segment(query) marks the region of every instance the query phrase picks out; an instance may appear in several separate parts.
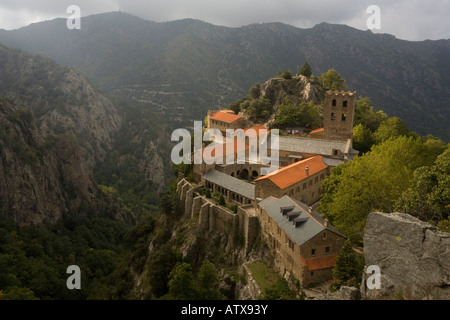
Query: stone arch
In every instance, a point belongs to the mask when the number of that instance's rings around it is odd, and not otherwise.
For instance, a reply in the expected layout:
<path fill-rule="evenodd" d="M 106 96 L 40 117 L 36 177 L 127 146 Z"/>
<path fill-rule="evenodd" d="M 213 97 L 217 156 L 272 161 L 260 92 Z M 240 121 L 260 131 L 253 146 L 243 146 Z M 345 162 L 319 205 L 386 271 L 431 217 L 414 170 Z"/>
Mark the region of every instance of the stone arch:
<path fill-rule="evenodd" d="M 241 179 L 248 179 L 249 177 L 249 171 L 247 169 L 243 169 L 240 174 L 239 177 Z"/>

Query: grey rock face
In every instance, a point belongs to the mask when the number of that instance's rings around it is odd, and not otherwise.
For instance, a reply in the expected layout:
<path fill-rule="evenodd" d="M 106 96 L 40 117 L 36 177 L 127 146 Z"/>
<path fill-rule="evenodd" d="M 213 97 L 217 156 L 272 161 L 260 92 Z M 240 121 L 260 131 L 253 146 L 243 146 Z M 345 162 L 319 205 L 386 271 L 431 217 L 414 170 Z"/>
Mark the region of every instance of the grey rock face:
<path fill-rule="evenodd" d="M 361 287 L 362 298 L 371 299 L 389 299 L 393 298 L 406 299 L 450 299 L 450 234 L 441 232 L 435 227 L 407 214 L 397 213 L 386 214 L 382 213 L 371 213 L 367 220 L 364 238 L 364 252 L 366 263 L 365 272 L 368 266 L 375 265 L 380 268 L 380 288 L 368 289 L 367 280 L 372 274 L 364 272 Z"/>

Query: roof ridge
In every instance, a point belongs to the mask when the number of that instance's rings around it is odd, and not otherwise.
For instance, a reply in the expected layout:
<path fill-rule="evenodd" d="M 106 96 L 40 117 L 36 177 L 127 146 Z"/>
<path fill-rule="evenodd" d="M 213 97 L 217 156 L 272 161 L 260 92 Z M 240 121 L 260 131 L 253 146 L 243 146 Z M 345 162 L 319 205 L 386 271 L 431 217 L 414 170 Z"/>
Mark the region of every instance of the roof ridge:
<path fill-rule="evenodd" d="M 286 195 L 287 198 L 289 199 L 304 212 L 317 222 L 317 223 L 325 229 L 327 229 L 328 228 L 323 225 L 325 224 L 320 223 L 315 217 L 301 206 L 293 199 L 289 196 Z"/>
<path fill-rule="evenodd" d="M 257 179 L 255 179 L 255 181 L 262 180 L 268 178 L 277 174 L 285 171 L 292 168 L 301 165 L 299 164 L 303 164 L 308 161 L 315 160 L 318 158 L 323 161 L 323 156 L 321 155 L 317 155 L 312 157 L 304 159 L 281 168 L 268 174 Z"/>

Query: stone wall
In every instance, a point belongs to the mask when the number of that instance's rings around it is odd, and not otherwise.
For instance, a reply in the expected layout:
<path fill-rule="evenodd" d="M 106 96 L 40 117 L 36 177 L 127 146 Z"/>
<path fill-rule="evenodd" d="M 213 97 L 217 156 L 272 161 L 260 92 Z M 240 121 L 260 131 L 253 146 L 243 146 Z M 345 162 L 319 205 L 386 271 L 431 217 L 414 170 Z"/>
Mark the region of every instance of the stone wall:
<path fill-rule="evenodd" d="M 325 139 L 345 141 L 348 139 L 352 139 L 353 133 L 353 127 L 354 115 L 356 100 L 356 92 L 336 92 L 328 91 L 325 96 L 324 109 L 323 113 L 324 117 L 324 129 L 323 136 Z"/>
<path fill-rule="evenodd" d="M 441 232 L 435 227 L 407 214 L 397 213 L 386 214 L 382 213 L 371 213 L 368 217 L 364 237 L 364 253 L 366 264 L 366 272 L 368 266 L 375 265 L 380 268 L 380 288 L 368 289 L 367 280 L 372 275 L 363 271 L 363 280 L 361 284 L 361 292 L 364 299 L 450 299 L 450 233 Z"/>
<path fill-rule="evenodd" d="M 237 214 L 226 208 L 216 204 L 212 200 L 200 195 L 194 196 L 196 192 L 200 191 L 202 186 L 193 185 L 185 179 L 178 181 L 177 192 L 184 209 L 183 217 L 193 217 L 198 214 L 198 219 L 197 232 L 212 232 L 225 233 L 233 236 L 233 245 L 240 246 L 242 245 L 245 249 L 245 255 L 251 249 L 259 234 L 259 222 L 257 217 L 248 215 L 246 208 L 250 209 L 254 207 L 252 205 L 239 207 Z"/>
<path fill-rule="evenodd" d="M 312 204 L 319 200 L 321 195 L 320 185 L 327 175 L 329 169 L 325 169 L 300 181 L 293 185 L 285 189 L 281 189 L 268 178 L 255 181 L 255 195 L 257 198 L 264 199 L 271 196 L 278 198 L 280 198 L 286 195 L 294 199 L 302 202 L 308 205 Z"/>
<path fill-rule="evenodd" d="M 274 255 L 274 270 L 281 276 L 287 279 L 291 276 L 301 283 L 304 286 L 314 283 L 321 283 L 331 279 L 331 268 L 310 271 L 303 263 L 302 258 L 306 259 L 335 256 L 338 254 L 346 239 L 329 230 L 324 230 L 300 246 L 294 242 L 269 214 L 260 208 L 259 212 L 262 238 L 264 239 Z M 315 254 L 311 253 L 314 248 Z M 325 247 L 329 248 L 328 252 Z"/>

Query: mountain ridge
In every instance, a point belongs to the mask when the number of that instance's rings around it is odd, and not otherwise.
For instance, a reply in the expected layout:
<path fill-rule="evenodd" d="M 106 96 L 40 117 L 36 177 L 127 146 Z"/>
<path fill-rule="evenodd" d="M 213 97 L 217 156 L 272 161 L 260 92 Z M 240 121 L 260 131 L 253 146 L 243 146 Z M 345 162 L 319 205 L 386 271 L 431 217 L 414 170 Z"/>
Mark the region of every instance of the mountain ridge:
<path fill-rule="evenodd" d="M 277 71 L 289 69 L 294 72 L 306 61 L 311 65 L 314 74 L 319 75 L 334 67 L 347 81 L 347 85 L 360 96 L 368 96 L 376 108 L 403 119 L 410 128 L 420 134 L 431 133 L 449 141 L 450 132 L 446 125 L 450 116 L 447 106 L 450 101 L 450 90 L 446 85 L 450 80 L 449 69 L 450 40 L 409 41 L 398 39 L 391 35 L 363 31 L 344 25 L 321 23 L 310 29 L 302 29 L 281 23 L 252 24 L 236 28 L 217 26 L 207 22 L 193 19 L 185 19 L 168 22 L 152 22 L 124 13 L 115 12 L 83 17 L 81 30 L 67 30 L 64 19 L 40 23 L 13 31 L 0 31 L 0 42 L 32 52 L 48 55 L 59 63 L 75 67 L 108 91 L 160 113 L 169 121 L 181 126 L 191 125 L 193 120 L 202 119 L 207 109 L 227 106 L 232 102 L 247 94 L 247 90 L 256 82 L 262 82 L 274 76 Z"/>

